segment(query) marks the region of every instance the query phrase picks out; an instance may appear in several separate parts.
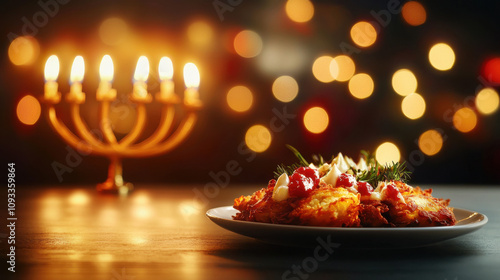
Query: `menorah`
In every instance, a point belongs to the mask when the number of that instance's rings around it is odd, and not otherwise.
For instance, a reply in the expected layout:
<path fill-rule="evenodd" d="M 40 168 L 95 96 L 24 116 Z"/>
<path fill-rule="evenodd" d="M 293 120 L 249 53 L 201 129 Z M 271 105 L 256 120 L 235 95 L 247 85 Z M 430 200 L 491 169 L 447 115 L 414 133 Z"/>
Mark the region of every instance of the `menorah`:
<path fill-rule="evenodd" d="M 155 131 L 148 138 L 138 141 L 145 128 L 147 115 L 146 105 L 154 99 L 147 89 L 147 81 L 149 74 L 149 63 L 146 57 L 140 57 L 134 74 L 133 92 L 129 97 L 131 102 L 136 105 L 136 117 L 135 122 L 128 134 L 118 140 L 112 128 L 109 116 L 111 103 L 116 100 L 117 94 L 111 83 L 114 75 L 114 67 L 110 56 L 104 55 L 100 65 L 100 82 L 96 94 L 96 99 L 100 103 L 99 120 L 100 136 L 93 132 L 81 117 L 80 107 L 85 101 L 85 95 L 82 91 L 82 83 L 85 70 L 83 58 L 79 55 L 75 59 L 72 66 L 70 80 L 71 84 L 70 91 L 65 97 L 70 106 L 70 113 L 76 134 L 71 131 L 57 115 L 55 105 L 61 101 L 61 94 L 58 90 L 57 78 L 59 74 L 59 59 L 53 54 L 47 61 L 45 67 L 45 81 L 44 100 L 48 107 L 48 115 L 51 126 L 63 140 L 75 149 L 87 151 L 95 155 L 108 157 L 110 161 L 107 180 L 97 185 L 97 191 L 125 194 L 133 190 L 133 184 L 124 182 L 122 171 L 122 158 L 136 158 L 153 156 L 168 152 L 183 142 L 190 133 L 197 119 L 197 112 L 202 106 L 198 92 L 200 77 L 198 70 L 193 63 L 187 63 L 184 67 L 184 79 L 186 86 L 184 94 L 183 106 L 186 115 L 177 127 L 173 129 L 175 107 L 181 102 L 179 97 L 174 93 L 173 72 L 172 60 L 164 56 L 159 63 L 160 92 L 156 94 L 155 100 L 162 104 L 160 121 Z"/>

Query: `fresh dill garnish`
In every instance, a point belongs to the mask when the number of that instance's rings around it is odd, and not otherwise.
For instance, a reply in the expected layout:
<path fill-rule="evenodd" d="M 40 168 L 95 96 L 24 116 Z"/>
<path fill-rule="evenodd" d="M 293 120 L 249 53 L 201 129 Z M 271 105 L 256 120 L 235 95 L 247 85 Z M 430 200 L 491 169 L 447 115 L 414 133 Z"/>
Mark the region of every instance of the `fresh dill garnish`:
<path fill-rule="evenodd" d="M 297 168 L 302 167 L 309 166 L 309 164 L 296 148 L 292 146 L 287 144 L 286 147 L 290 150 L 291 150 L 294 155 L 298 158 L 299 162 L 288 166 L 281 164 L 277 166 L 277 170 L 274 173 L 276 180 L 281 174 L 285 173 L 290 176 Z"/>

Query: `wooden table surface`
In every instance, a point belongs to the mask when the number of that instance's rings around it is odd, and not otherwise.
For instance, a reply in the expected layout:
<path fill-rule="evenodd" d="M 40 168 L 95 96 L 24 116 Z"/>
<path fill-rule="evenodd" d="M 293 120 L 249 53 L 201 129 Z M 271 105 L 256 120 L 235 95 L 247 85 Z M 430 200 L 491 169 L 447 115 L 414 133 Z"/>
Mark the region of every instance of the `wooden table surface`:
<path fill-rule="evenodd" d="M 102 279 L 108 280 L 173 279 L 412 279 L 460 280 L 465 279 L 500 279 L 500 186 L 439 186 L 434 188 L 436 196 L 451 198 L 453 206 L 477 211 L 489 216 L 488 224 L 476 232 L 430 246 L 410 249 L 387 248 L 383 249 L 366 249 L 339 246 L 326 260 L 318 262 L 318 267 L 310 272 L 293 273 L 294 267 L 300 266 L 305 259 L 314 255 L 314 248 L 295 248 L 270 245 L 224 230 L 211 222 L 205 215 L 205 211 L 213 207 L 230 205 L 235 197 L 252 192 L 258 188 L 254 186 L 231 186 L 205 196 L 203 185 L 191 186 L 137 185 L 135 191 L 126 197 L 97 194 L 93 186 L 44 186 L 28 187 L 18 186 L 16 190 L 16 273 L 7 271 L 6 260 L 6 229 L 1 234 L 3 268 L 2 279 Z"/>

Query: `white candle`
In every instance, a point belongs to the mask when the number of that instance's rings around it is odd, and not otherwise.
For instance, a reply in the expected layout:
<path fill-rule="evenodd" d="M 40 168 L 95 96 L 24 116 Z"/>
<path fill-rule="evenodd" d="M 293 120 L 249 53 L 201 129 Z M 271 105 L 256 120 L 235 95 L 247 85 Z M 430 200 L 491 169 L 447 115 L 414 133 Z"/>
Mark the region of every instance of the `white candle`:
<path fill-rule="evenodd" d="M 84 75 L 85 69 L 83 57 L 79 56 L 77 56 L 74 60 L 71 71 L 70 80 L 71 85 L 70 90 L 70 99 L 76 101 L 82 101 L 85 99 L 85 95 L 82 91 L 82 83 Z"/>
<path fill-rule="evenodd" d="M 149 63 L 148 59 L 144 56 L 141 56 L 138 61 L 134 75 L 133 96 L 136 100 L 146 100 L 148 96 L 147 87 L 147 81 L 149 74 Z"/>
<path fill-rule="evenodd" d="M 162 57 L 159 64 L 159 77 L 161 82 L 160 87 L 160 95 L 161 99 L 166 100 L 172 99 L 174 96 L 174 83 L 172 79 L 173 79 L 173 64 L 170 58 L 166 57 Z"/>
<path fill-rule="evenodd" d="M 112 91 L 112 87 L 111 83 L 113 79 L 114 71 L 114 66 L 111 58 L 109 55 L 105 55 L 102 59 L 99 70 L 100 76 L 100 81 L 99 86 L 97 92 L 97 100 L 101 100 L 104 98 L 108 99 L 113 97 Z"/>
<path fill-rule="evenodd" d="M 184 79 L 186 87 L 184 94 L 184 100 L 186 104 L 195 104 L 200 102 L 198 89 L 200 82 L 200 75 L 198 70 L 195 64 L 191 63 L 187 63 L 184 67 Z"/>
<path fill-rule="evenodd" d="M 46 62 L 44 74 L 45 78 L 44 95 L 45 99 L 53 99 L 58 98 L 58 83 L 56 82 L 58 77 L 59 71 L 59 61 L 57 56 L 55 55 L 51 55 Z"/>

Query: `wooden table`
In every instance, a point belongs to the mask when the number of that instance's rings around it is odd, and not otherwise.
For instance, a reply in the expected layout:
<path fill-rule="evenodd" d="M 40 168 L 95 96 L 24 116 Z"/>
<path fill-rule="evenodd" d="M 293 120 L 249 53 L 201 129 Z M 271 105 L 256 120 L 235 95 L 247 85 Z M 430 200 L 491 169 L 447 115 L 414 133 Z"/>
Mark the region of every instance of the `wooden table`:
<path fill-rule="evenodd" d="M 127 197 L 97 194 L 93 186 L 40 186 L 32 187 L 16 186 L 16 273 L 8 272 L 6 266 L 5 229 L 2 236 L 4 270 L 2 279 L 103 279 L 107 280 L 172 279 L 274 279 L 423 279 L 455 280 L 470 279 L 500 279 L 500 186 L 461 186 L 457 187 L 439 186 L 434 188 L 436 196 L 451 198 L 453 206 L 477 211 L 487 215 L 490 221 L 485 227 L 471 234 L 430 246 L 411 249 L 368 249 L 339 247 L 326 260 L 318 262 L 318 268 L 310 273 L 294 274 L 285 272 L 299 266 L 307 258 L 313 256 L 313 248 L 292 248 L 270 245 L 229 232 L 215 225 L 205 217 L 206 210 L 218 206 L 230 205 L 235 197 L 253 192 L 256 186 L 231 186 L 212 193 L 209 199 L 203 192 L 203 185 L 188 186 L 137 185 L 137 190 Z"/>

